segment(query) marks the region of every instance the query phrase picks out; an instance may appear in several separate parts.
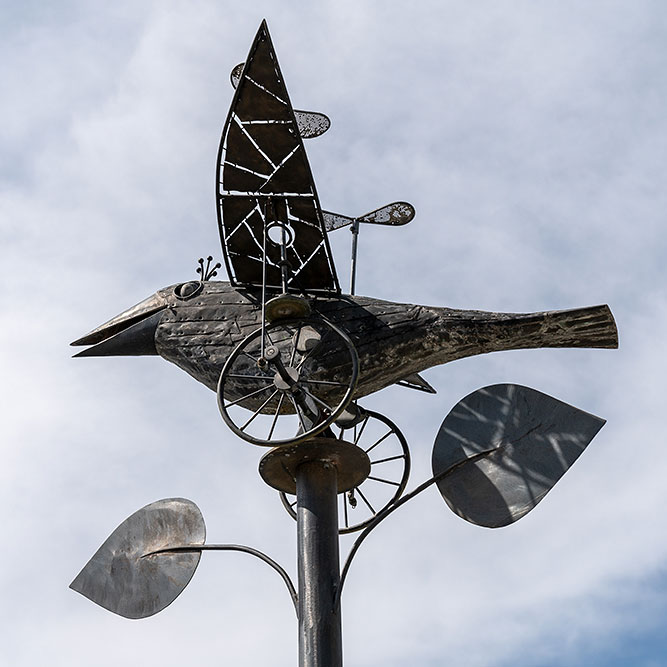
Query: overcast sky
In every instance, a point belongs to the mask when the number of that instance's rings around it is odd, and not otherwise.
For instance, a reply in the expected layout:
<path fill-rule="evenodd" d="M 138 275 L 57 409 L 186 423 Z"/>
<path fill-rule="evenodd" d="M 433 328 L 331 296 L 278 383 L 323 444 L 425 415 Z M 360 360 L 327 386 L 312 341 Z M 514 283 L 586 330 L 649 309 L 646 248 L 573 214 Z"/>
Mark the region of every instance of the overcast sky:
<path fill-rule="evenodd" d="M 396 199 L 411 201 L 418 215 L 407 227 L 362 229 L 358 293 L 396 301 L 498 311 L 525 312 L 609 303 L 620 329 L 620 350 L 521 350 L 461 360 L 425 373 L 437 396 L 391 387 L 362 403 L 391 417 L 408 436 L 414 461 L 410 489 L 430 476 L 431 447 L 440 422 L 459 399 L 479 387 L 500 382 L 523 383 L 609 420 L 582 457 L 537 509 L 513 526 L 493 531 L 468 524 L 451 513 L 433 488 L 405 506 L 371 536 L 357 556 L 342 601 L 346 664 L 360 666 L 658 666 L 667 664 L 667 450 L 664 435 L 667 309 L 666 295 L 667 5 L 659 0 L 430 1 L 214 2 L 47 2 L 2 0 L 0 18 L 0 211 L 2 452 L 0 500 L 4 509 L 0 604 L 0 638 L 5 662 L 12 665 L 178 667 L 197 663 L 281 667 L 296 664 L 296 621 L 283 582 L 261 563 L 238 553 L 205 554 L 192 582 L 174 604 L 153 618 L 133 622 L 116 616 L 68 589 L 70 582 L 113 529 L 136 509 L 161 498 L 184 496 L 200 505 L 211 542 L 240 542 L 264 550 L 295 575 L 295 524 L 256 472 L 263 451 L 234 437 L 219 418 L 214 393 L 159 357 L 72 360 L 68 343 L 164 286 L 194 278 L 197 257 L 220 253 L 215 217 L 215 162 L 221 130 L 233 95 L 228 71 L 245 58 L 260 21 L 266 16 L 294 107 L 328 113 L 330 132 L 306 145 L 323 208 L 354 216 Z M 350 234 L 342 229 L 332 238 L 340 281 L 347 286 Z"/>

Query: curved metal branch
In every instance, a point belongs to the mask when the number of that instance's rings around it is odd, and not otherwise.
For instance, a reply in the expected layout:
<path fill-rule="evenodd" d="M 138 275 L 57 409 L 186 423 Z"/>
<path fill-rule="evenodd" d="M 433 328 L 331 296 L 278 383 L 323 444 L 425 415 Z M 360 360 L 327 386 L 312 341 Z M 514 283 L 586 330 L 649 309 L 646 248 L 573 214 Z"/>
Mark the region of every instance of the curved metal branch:
<path fill-rule="evenodd" d="M 209 550 L 214 551 L 235 551 L 249 554 L 258 558 L 267 564 L 280 575 L 287 587 L 293 603 L 298 618 L 298 595 L 292 582 L 288 574 L 278 563 L 262 552 L 256 549 L 247 546 L 234 544 L 203 544 L 201 545 L 191 545 L 161 549 L 145 554 L 141 557 L 146 557 L 152 555 L 165 553 L 188 552 Z"/>
<path fill-rule="evenodd" d="M 374 528 L 397 509 L 406 503 L 420 493 L 442 479 L 462 465 L 481 458 L 491 452 L 495 451 L 495 447 L 490 449 L 483 451 L 469 458 L 434 476 L 423 483 L 407 494 L 396 501 L 393 505 L 378 513 L 369 525 L 362 532 L 354 543 L 348 555 L 340 577 L 340 584 L 336 594 L 335 605 L 340 605 L 344 583 L 352 561 L 359 548 L 366 538 Z"/>

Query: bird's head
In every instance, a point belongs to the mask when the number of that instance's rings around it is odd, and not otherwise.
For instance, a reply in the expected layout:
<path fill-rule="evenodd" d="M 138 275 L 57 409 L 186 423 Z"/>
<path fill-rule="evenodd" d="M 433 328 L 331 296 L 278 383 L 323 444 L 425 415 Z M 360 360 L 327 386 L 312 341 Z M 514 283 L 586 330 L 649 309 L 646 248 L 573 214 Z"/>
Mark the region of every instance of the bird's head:
<path fill-rule="evenodd" d="M 209 387 L 215 389 L 224 362 L 236 345 L 259 326 L 261 315 L 261 302 L 254 290 L 237 290 L 227 282 L 206 280 L 189 281 L 164 288 L 113 318 L 71 344 L 75 346 L 90 346 L 74 356 L 85 357 L 157 355 L 175 364 Z"/>
<path fill-rule="evenodd" d="M 77 357 L 108 356 L 134 356 L 159 354 L 156 341 L 156 333 L 161 322 L 166 319 L 172 319 L 167 314 L 175 315 L 178 311 L 204 307 L 211 302 L 211 296 L 219 292 L 218 283 L 207 281 L 189 281 L 164 288 L 94 329 L 89 333 L 70 344 L 74 346 L 91 346 L 75 355 Z"/>

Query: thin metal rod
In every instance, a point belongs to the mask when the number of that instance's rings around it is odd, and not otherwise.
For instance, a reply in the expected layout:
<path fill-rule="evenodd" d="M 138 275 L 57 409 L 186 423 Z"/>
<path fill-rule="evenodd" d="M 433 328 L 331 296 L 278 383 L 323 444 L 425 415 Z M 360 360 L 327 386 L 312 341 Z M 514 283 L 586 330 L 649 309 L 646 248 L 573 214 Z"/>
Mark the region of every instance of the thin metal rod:
<path fill-rule="evenodd" d="M 262 552 L 256 549 L 247 546 L 234 544 L 204 544 L 202 545 L 197 545 L 166 548 L 148 553 L 143 555 L 142 558 L 153 555 L 167 553 L 202 551 L 208 550 L 213 551 L 235 551 L 249 554 L 258 558 L 267 564 L 280 575 L 287 587 L 298 617 L 298 596 L 293 583 L 286 571 L 274 560 Z"/>
<path fill-rule="evenodd" d="M 400 483 L 394 481 L 376 477 L 369 475 L 367 479 L 375 481 L 380 482 L 398 487 L 400 486 Z"/>
<path fill-rule="evenodd" d="M 350 287 L 350 295 L 355 295 L 356 279 L 357 255 L 359 228 L 359 220 L 355 218 L 352 223 L 351 227 L 352 239 L 351 268 Z"/>
<path fill-rule="evenodd" d="M 249 425 L 261 412 L 264 408 L 275 396 L 280 390 L 276 389 L 262 404 L 255 412 L 252 416 L 240 429 L 242 431 L 249 426 Z"/>
<path fill-rule="evenodd" d="M 267 390 L 272 386 L 268 385 L 260 389 L 254 391 L 250 393 L 225 405 L 226 408 L 231 407 L 242 402 Z"/>
<path fill-rule="evenodd" d="M 265 200 L 264 211 L 263 244 L 263 254 L 262 277 L 262 298 L 261 321 L 262 321 L 260 339 L 260 358 L 264 358 L 265 343 L 264 339 L 266 327 L 266 320 L 265 316 L 266 304 L 267 263 L 267 255 L 266 251 L 267 237 L 267 225 L 268 227 L 267 210 L 268 202 Z"/>
<path fill-rule="evenodd" d="M 261 375 L 253 375 L 233 373 L 228 373 L 227 378 L 238 379 L 258 380 L 273 381 L 275 376 Z"/>
<path fill-rule="evenodd" d="M 387 438 L 395 432 L 392 428 L 387 433 L 374 443 L 372 446 L 365 450 L 366 454 L 367 454 Z"/>
<path fill-rule="evenodd" d="M 401 498 L 392 505 L 384 510 L 376 514 L 369 525 L 362 532 L 354 543 L 348 555 L 341 573 L 340 584 L 336 597 L 336 605 L 340 607 L 342 592 L 345 580 L 351 564 L 354 557 L 361 545 L 372 531 L 380 523 L 397 509 L 433 484 L 439 481 L 457 469 L 461 466 L 481 458 L 491 452 L 496 451 L 495 447 L 481 452 L 459 463 L 429 479 Z"/>
<path fill-rule="evenodd" d="M 269 441 L 271 440 L 280 412 L 285 395 L 283 392 L 280 397 L 276 411 L 271 426 L 267 439 Z"/>
<path fill-rule="evenodd" d="M 340 606 L 336 601 L 340 578 L 339 561 L 337 494 L 337 473 L 334 464 L 324 461 L 307 461 L 296 469 L 297 513 L 297 534 L 299 609 L 299 667 L 342 667 L 342 640 Z"/>
<path fill-rule="evenodd" d="M 281 230 L 281 273 L 282 289 L 283 293 L 287 293 L 288 287 L 288 279 L 287 254 L 286 247 L 287 239 L 286 229 L 282 220 L 280 228 Z"/>
<path fill-rule="evenodd" d="M 382 459 L 371 461 L 371 466 L 373 465 L 405 458 L 405 454 L 401 454 Z"/>

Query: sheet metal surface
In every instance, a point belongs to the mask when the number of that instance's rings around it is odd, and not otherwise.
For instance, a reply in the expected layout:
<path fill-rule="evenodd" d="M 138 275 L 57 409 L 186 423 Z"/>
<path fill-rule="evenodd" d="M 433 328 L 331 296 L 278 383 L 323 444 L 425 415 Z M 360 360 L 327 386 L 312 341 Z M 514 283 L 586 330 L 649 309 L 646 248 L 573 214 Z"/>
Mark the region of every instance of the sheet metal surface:
<path fill-rule="evenodd" d="M 289 98 L 267 28 L 263 21 L 240 76 L 228 118 L 223 131 L 218 162 L 218 217 L 223 250 L 231 282 L 236 286 L 258 286 L 262 285 L 264 236 L 265 226 L 278 222 L 285 228 L 288 238 L 286 258 L 291 269 L 287 287 L 305 292 L 340 291 L 325 230 L 318 198 L 297 120 Z M 281 288 L 280 245 L 269 237 L 266 244 L 267 260 L 267 283 L 270 287 Z M 315 132 L 325 121 L 315 122 L 310 131 Z"/>
<path fill-rule="evenodd" d="M 120 524 L 98 550 L 70 585 L 71 588 L 108 610 L 125 617 L 135 619 L 148 617 L 164 609 L 181 593 L 192 577 L 200 560 L 201 551 L 143 556 L 156 550 L 189 545 L 203 545 L 205 540 L 205 524 L 199 508 L 191 501 L 181 498 L 171 498 L 154 502 L 137 511 Z"/>
<path fill-rule="evenodd" d="M 604 424 L 604 420 L 533 389 L 515 384 L 498 384 L 475 391 L 458 403 L 444 420 L 435 441 L 432 460 L 434 476 L 450 470 L 438 483 L 439 491 L 453 512 L 471 523 L 493 528 L 507 525 L 518 520 L 534 508 L 573 464 Z"/>

